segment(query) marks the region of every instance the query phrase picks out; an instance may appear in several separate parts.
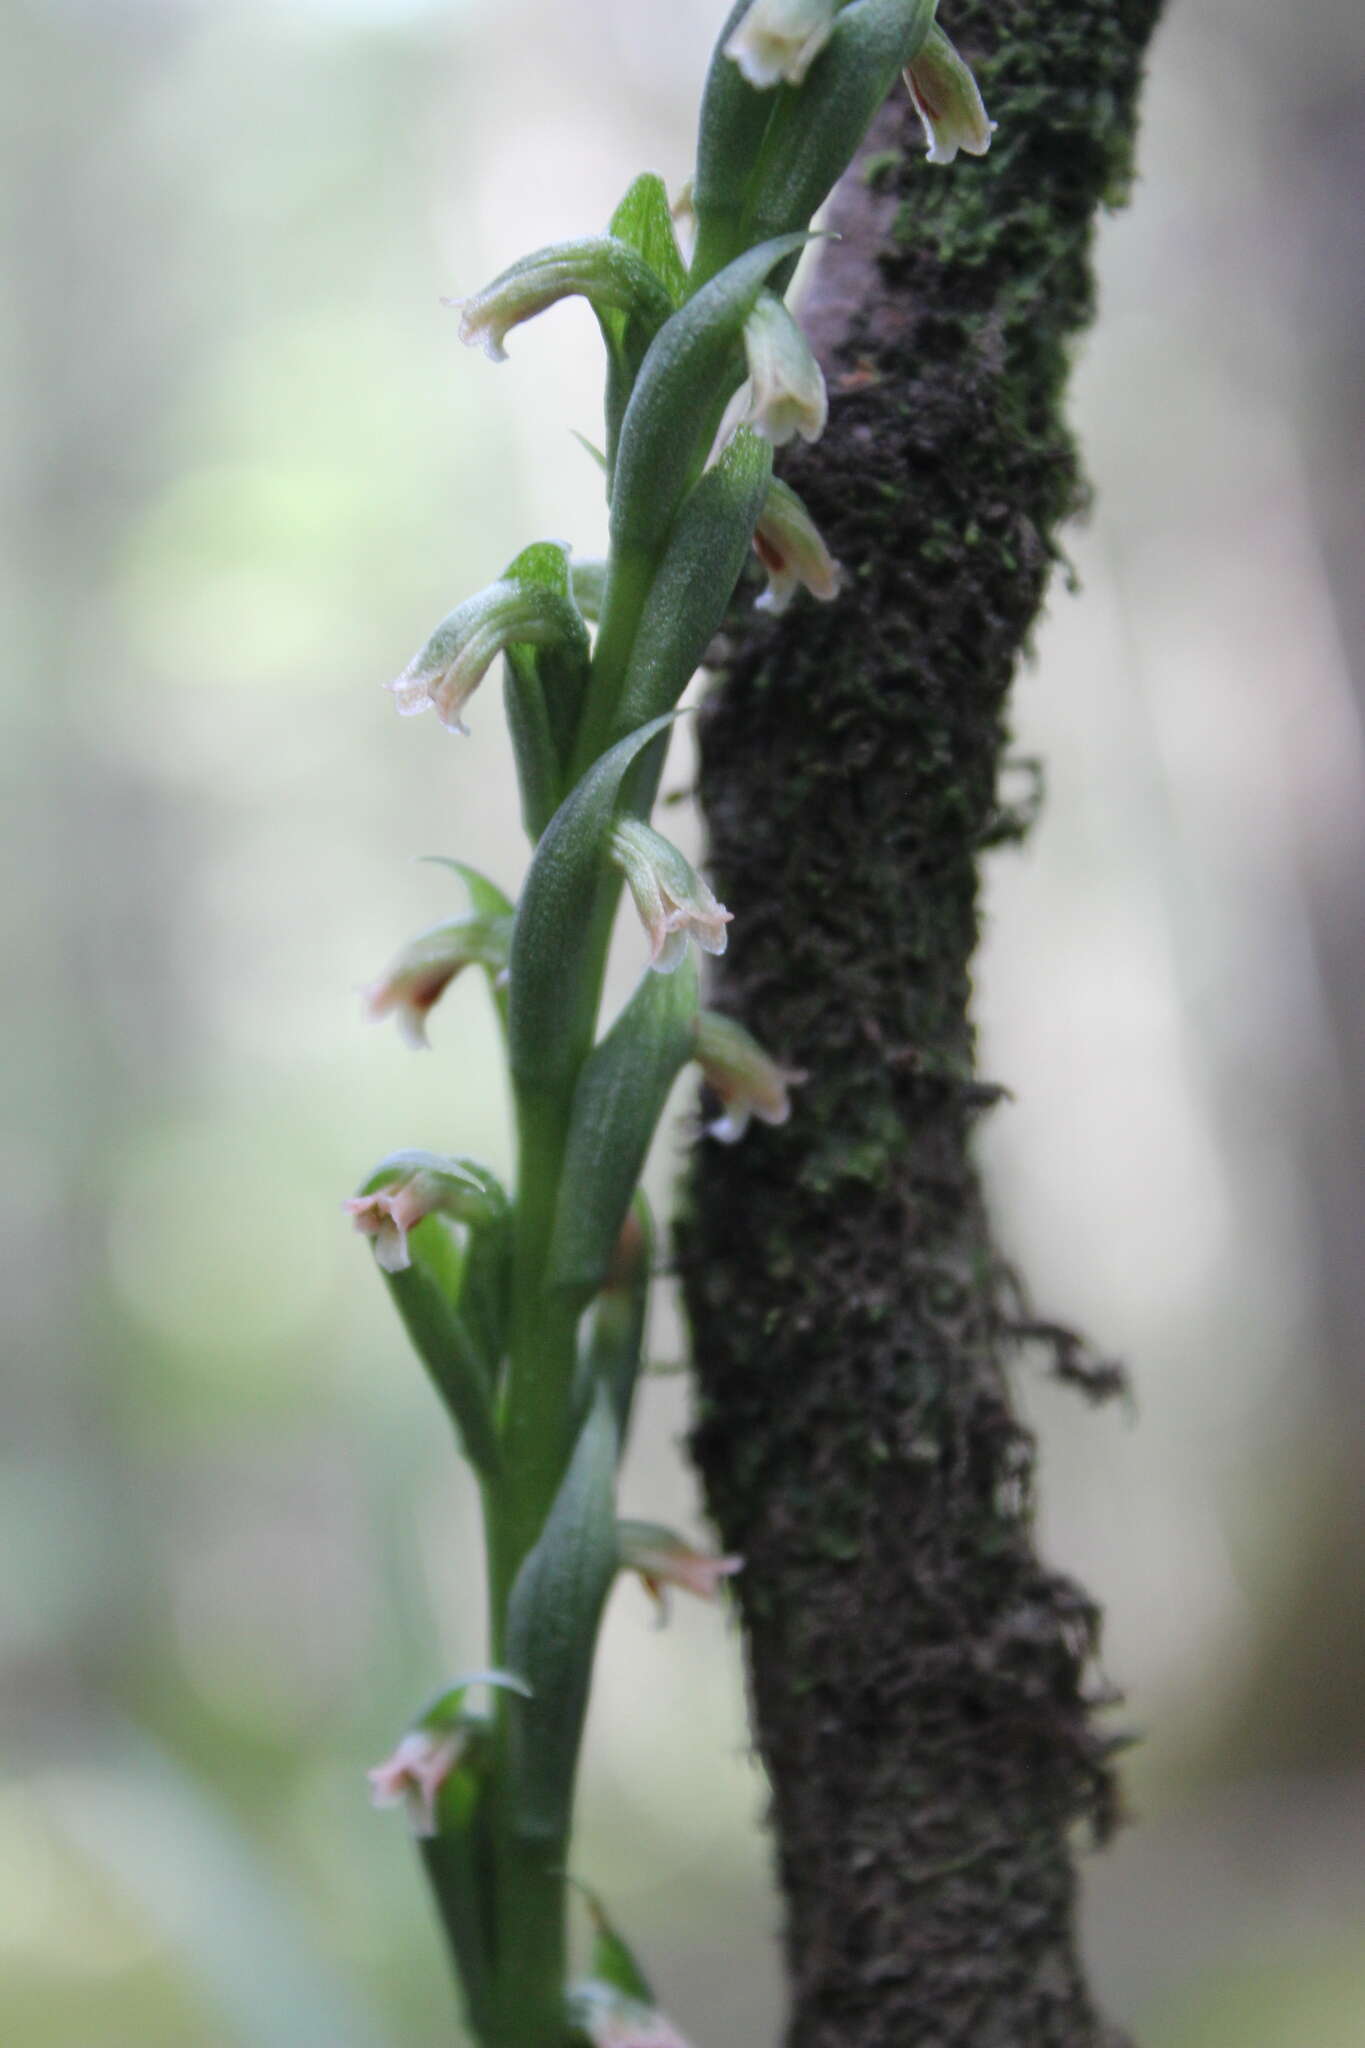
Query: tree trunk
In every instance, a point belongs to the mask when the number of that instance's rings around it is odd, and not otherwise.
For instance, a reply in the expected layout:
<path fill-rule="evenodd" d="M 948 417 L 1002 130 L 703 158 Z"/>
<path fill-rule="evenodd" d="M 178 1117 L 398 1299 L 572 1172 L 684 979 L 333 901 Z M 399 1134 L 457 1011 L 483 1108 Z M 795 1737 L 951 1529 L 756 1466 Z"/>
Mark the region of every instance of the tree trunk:
<path fill-rule="evenodd" d="M 825 607 L 800 598 L 781 621 L 737 613 L 702 725 L 701 793 L 719 888 L 739 918 L 712 1000 L 809 1073 L 787 1127 L 699 1149 L 678 1251 L 695 1338 L 700 1404 L 695 1449 L 724 1544 L 748 1559 L 741 1581 L 759 1744 L 771 1775 L 793 1996 L 790 2048 L 1090 2048 L 1119 2039 L 1098 2013 L 1076 1951 L 1073 1830 L 1109 1831 L 1117 1798 L 1088 1683 L 1099 1620 L 1086 1594 L 1039 1563 L 1030 1528 L 1032 1441 L 1011 1412 L 1005 1366 L 1028 1326 L 1017 1286 L 993 1247 L 970 1149 L 974 1120 L 999 1092 L 976 1078 L 969 1002 L 982 850 L 1024 828 L 1001 794 L 1007 692 L 1083 484 L 1062 409 L 1069 346 L 1093 311 L 1089 248 L 1096 209 L 1125 195 L 1142 63 L 1160 0 L 958 0 L 946 25 L 977 69 L 1000 130 L 987 160 L 931 169 L 907 100 L 888 104 L 836 200 L 836 228 L 804 312 L 830 381 L 828 434 L 784 465 L 847 571 L 843 597 Z"/>

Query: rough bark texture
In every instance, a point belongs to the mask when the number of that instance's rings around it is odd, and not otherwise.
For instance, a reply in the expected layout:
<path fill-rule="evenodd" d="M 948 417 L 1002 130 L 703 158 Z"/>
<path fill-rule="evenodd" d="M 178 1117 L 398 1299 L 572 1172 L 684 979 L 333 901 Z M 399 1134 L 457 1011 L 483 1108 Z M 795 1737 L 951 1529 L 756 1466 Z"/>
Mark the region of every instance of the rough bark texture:
<path fill-rule="evenodd" d="M 840 230 L 807 309 L 834 398 L 826 439 L 784 465 L 851 575 L 834 606 L 799 601 L 781 622 L 737 616 L 703 726 L 701 792 L 720 892 L 741 914 L 713 999 L 811 1074 L 789 1126 L 697 1152 L 692 1206 L 678 1242 L 701 1383 L 696 1451 L 724 1543 L 749 1559 L 741 1582 L 760 1747 L 771 1773 L 792 1983 L 792 2048 L 1091 2048 L 1118 2038 L 1097 2012 L 1076 1952 L 1073 1844 L 1078 1823 L 1106 1833 L 1116 1805 L 1107 1742 L 1088 1692 L 1098 1617 L 1086 1595 L 1038 1561 L 1030 1528 L 1031 1439 L 1013 1415 L 1004 1373 L 1024 1322 L 1017 1289 L 993 1248 L 971 1155 L 972 1123 L 996 1092 L 976 1079 L 969 1002 L 982 850 L 1022 827 L 1000 793 L 1007 691 L 1083 483 L 1061 409 L 1069 346 L 1093 311 L 1088 249 L 1096 210 L 1126 193 L 1142 60 L 1160 0 L 958 0 L 946 25 L 977 66 L 1000 131 L 988 160 L 931 169 L 907 105 L 888 106 L 837 201 Z"/>

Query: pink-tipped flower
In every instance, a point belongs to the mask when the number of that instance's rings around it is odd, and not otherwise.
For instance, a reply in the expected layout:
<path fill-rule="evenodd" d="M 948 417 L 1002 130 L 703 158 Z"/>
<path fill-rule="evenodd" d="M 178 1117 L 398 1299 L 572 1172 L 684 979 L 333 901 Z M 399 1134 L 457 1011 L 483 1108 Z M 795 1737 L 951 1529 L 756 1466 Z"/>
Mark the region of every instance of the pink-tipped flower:
<path fill-rule="evenodd" d="M 362 992 L 366 1015 L 373 1022 L 394 1014 L 401 1035 L 412 1048 L 427 1049 L 426 1019 L 449 985 L 467 965 L 481 965 L 499 974 L 506 969 L 510 932 L 510 921 L 473 915 L 436 928 L 420 936 L 399 954 L 384 974 Z"/>
<path fill-rule="evenodd" d="M 702 950 L 717 956 L 726 950 L 728 924 L 733 918 L 673 843 L 636 819 L 625 819 L 615 829 L 612 840 L 613 858 L 624 875 L 651 944 L 650 966 L 660 974 L 674 971 L 686 956 L 688 940 L 694 938 Z"/>
<path fill-rule="evenodd" d="M 649 1596 L 656 1601 L 662 1619 L 666 1616 L 668 1589 L 677 1587 L 704 1601 L 715 1601 L 722 1582 L 743 1569 L 743 1559 L 738 1556 L 717 1556 L 701 1552 L 663 1525 L 634 1521 L 618 1522 L 618 1544 L 621 1567 L 637 1572 Z"/>
<path fill-rule="evenodd" d="M 725 1143 L 737 1142 L 744 1134 L 751 1118 L 776 1126 L 786 1123 L 791 1112 L 789 1090 L 809 1078 L 804 1071 L 778 1064 L 739 1023 L 716 1012 L 703 1010 L 698 1020 L 694 1056 L 701 1068 L 704 1081 L 722 1103 L 723 1115 L 706 1127 L 708 1134 Z"/>
<path fill-rule="evenodd" d="M 796 435 L 811 444 L 821 436 L 827 420 L 828 402 L 824 375 L 798 323 L 778 296 L 767 291 L 761 293 L 744 326 L 743 335 L 749 374 L 744 391 L 744 421 L 775 446 L 783 446 Z"/>
<path fill-rule="evenodd" d="M 785 611 L 797 589 L 803 588 L 820 601 L 829 601 L 837 596 L 841 586 L 841 572 L 798 494 L 779 479 L 772 479 L 753 537 L 753 547 L 768 577 L 767 589 L 756 599 L 756 608 L 778 614 Z"/>
<path fill-rule="evenodd" d="M 462 1757 L 467 1739 L 459 1727 L 438 1732 L 419 1727 L 403 1737 L 390 1757 L 368 1771 L 371 1802 L 377 1809 L 406 1805 L 415 1836 L 433 1838 L 438 1832 L 437 1806 L 440 1790 Z"/>
<path fill-rule="evenodd" d="M 476 594 L 450 613 L 398 677 L 387 684 L 402 715 L 415 715 L 434 707 L 442 723 L 451 731 L 468 734 L 460 714 L 496 657 L 511 643 L 545 644 L 562 638 L 566 630 L 566 602 L 552 591 L 505 579 Z"/>
<path fill-rule="evenodd" d="M 928 161 L 939 166 L 952 163 L 960 150 L 977 157 L 987 154 L 996 124 L 988 117 L 976 79 L 946 34 L 936 24 L 903 75 L 926 135 Z"/>
<path fill-rule="evenodd" d="M 839 0 L 755 0 L 724 45 L 724 54 L 736 63 L 748 84 L 762 91 L 784 82 L 794 85 L 801 84 L 811 63 L 830 38 Z"/>
<path fill-rule="evenodd" d="M 471 1164 L 424 1152 L 391 1154 L 358 1195 L 343 1203 L 359 1232 L 373 1240 L 377 1263 L 389 1274 L 406 1271 L 412 1263 L 408 1235 L 429 1216 L 439 1213 L 471 1226 L 489 1223 L 505 1213 L 506 1199 L 492 1175 Z"/>

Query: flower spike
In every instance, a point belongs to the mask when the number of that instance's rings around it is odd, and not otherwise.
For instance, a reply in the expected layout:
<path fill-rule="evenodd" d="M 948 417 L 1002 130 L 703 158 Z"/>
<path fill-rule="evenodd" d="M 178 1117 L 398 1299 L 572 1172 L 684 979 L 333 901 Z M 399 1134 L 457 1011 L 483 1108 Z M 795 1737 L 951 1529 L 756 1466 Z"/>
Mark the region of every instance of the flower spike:
<path fill-rule="evenodd" d="M 783 82 L 800 86 L 811 64 L 830 38 L 839 0 L 755 0 L 725 44 L 724 52 L 738 67 L 746 81 L 757 90 L 767 90 Z"/>
<path fill-rule="evenodd" d="M 809 1078 L 803 1070 L 782 1067 L 735 1021 L 715 1011 L 702 1011 L 697 1023 L 694 1056 L 701 1068 L 703 1079 L 722 1104 L 723 1115 L 705 1128 L 708 1134 L 725 1143 L 737 1142 L 744 1134 L 752 1116 L 775 1127 L 786 1122 L 790 1114 L 789 1089 Z"/>
<path fill-rule="evenodd" d="M 803 588 L 820 601 L 830 601 L 838 595 L 843 575 L 798 494 L 776 477 L 770 483 L 753 538 L 753 547 L 768 577 L 767 589 L 756 599 L 756 608 L 778 614 L 785 611 L 797 589 Z"/>
<path fill-rule="evenodd" d="M 688 938 L 695 938 L 702 950 L 715 955 L 724 954 L 727 941 L 726 926 L 734 916 L 721 905 L 690 863 L 671 842 L 638 820 L 628 818 L 617 825 L 612 834 L 612 858 L 624 874 L 651 943 L 650 966 L 659 973 L 672 973 L 686 957 Z"/>
<path fill-rule="evenodd" d="M 807 340 L 787 307 L 774 293 L 762 292 L 743 329 L 749 372 L 745 401 L 745 419 L 761 437 L 780 447 L 797 435 L 809 443 L 816 441 L 825 428 L 828 406 L 825 380 Z"/>
<path fill-rule="evenodd" d="M 499 653 L 512 643 L 541 645 L 570 639 L 578 625 L 576 612 L 556 593 L 533 584 L 503 580 L 488 587 L 451 612 L 399 676 L 387 684 L 402 715 L 415 715 L 434 707 L 442 723 L 453 732 L 468 734 L 460 713 Z"/>
<path fill-rule="evenodd" d="M 976 157 L 987 154 L 996 124 L 989 119 L 974 75 L 945 33 L 936 24 L 903 75 L 928 140 L 927 161 L 937 165 L 951 165 L 960 149 Z"/>

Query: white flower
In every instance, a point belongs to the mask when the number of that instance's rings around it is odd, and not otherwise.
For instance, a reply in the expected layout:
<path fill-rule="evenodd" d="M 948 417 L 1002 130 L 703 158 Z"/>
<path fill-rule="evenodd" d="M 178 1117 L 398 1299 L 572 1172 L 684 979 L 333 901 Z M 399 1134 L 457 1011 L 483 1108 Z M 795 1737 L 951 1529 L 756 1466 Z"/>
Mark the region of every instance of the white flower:
<path fill-rule="evenodd" d="M 434 706 L 442 723 L 453 732 L 468 734 L 460 713 L 497 656 L 511 643 L 543 644 L 561 638 L 565 629 L 562 607 L 551 592 L 505 580 L 484 589 L 451 612 L 399 676 L 387 684 L 402 715 L 416 715 Z"/>
<path fill-rule="evenodd" d="M 667 1611 L 667 1590 L 680 1588 L 707 1602 L 716 1600 L 722 1582 L 743 1569 L 743 1559 L 737 1555 L 717 1556 L 698 1551 L 663 1525 L 623 1520 L 617 1525 L 621 1566 L 637 1573 L 650 1596 L 656 1601 L 662 1621 Z"/>
<path fill-rule="evenodd" d="M 824 377 L 804 334 L 782 301 L 774 293 L 763 291 L 744 326 L 744 341 L 749 371 L 743 417 L 759 435 L 780 447 L 797 435 L 809 443 L 818 439 L 827 421 L 828 401 Z"/>
<path fill-rule="evenodd" d="M 471 916 L 422 934 L 399 955 L 384 974 L 364 991 L 366 1014 L 373 1022 L 395 1013 L 402 1038 L 416 1049 L 427 1049 L 426 1018 L 455 977 L 469 964 L 479 964 L 497 971 L 505 970 L 509 940 L 508 921 Z"/>
<path fill-rule="evenodd" d="M 841 586 L 841 572 L 799 496 L 779 479 L 772 479 L 753 537 L 753 547 L 768 577 L 767 588 L 756 601 L 756 608 L 778 614 L 786 609 L 797 589 L 803 587 L 818 600 L 829 601 L 837 596 Z"/>
<path fill-rule="evenodd" d="M 989 119 L 974 75 L 944 32 L 936 24 L 903 75 L 925 132 L 928 161 L 939 166 L 952 163 L 960 149 L 976 157 L 987 154 L 996 124 Z"/>
<path fill-rule="evenodd" d="M 465 1747 L 465 1737 L 458 1728 L 440 1733 L 420 1728 L 405 1734 L 390 1757 L 368 1771 L 372 1803 L 377 1809 L 407 1805 L 415 1836 L 431 1839 L 438 1833 L 437 1802 L 441 1787 L 459 1761 Z"/>
<path fill-rule="evenodd" d="M 736 63 L 749 84 L 762 91 L 782 83 L 801 84 L 812 61 L 829 40 L 837 10 L 837 0 L 755 0 L 724 46 L 724 54 Z"/>
<path fill-rule="evenodd" d="M 356 1229 L 373 1239 L 377 1262 L 386 1273 L 407 1271 L 411 1263 L 408 1233 L 441 1205 L 441 1190 L 432 1177 L 419 1174 L 373 1193 L 351 1198 L 342 1206 L 353 1217 Z"/>
<path fill-rule="evenodd" d="M 694 939 L 703 950 L 714 955 L 724 954 L 727 942 L 726 926 L 733 918 L 679 850 L 660 834 L 636 819 L 622 820 L 611 837 L 613 858 L 624 874 L 651 944 L 650 967 L 661 973 L 672 973 L 685 958 L 689 939 Z"/>
<path fill-rule="evenodd" d="M 784 1067 L 771 1058 L 740 1024 L 716 1012 L 704 1010 L 698 1020 L 694 1054 L 706 1084 L 722 1103 L 723 1115 L 705 1128 L 708 1134 L 725 1143 L 737 1142 L 744 1135 L 752 1116 L 775 1127 L 786 1122 L 790 1114 L 790 1089 L 809 1078 L 802 1070 Z"/>

